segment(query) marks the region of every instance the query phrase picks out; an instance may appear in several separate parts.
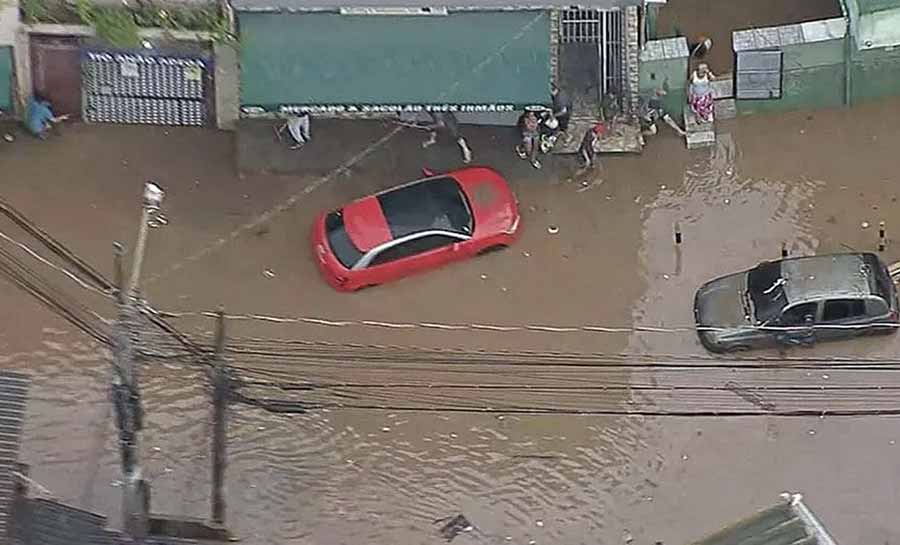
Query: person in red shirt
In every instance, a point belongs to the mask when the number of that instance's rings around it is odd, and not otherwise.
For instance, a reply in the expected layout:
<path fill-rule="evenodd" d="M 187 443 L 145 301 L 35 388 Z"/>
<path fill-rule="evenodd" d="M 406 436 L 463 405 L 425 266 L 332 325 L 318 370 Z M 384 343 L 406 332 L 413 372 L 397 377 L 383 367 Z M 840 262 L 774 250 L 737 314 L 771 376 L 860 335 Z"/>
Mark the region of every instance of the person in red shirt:
<path fill-rule="evenodd" d="M 595 164 L 595 159 L 597 152 L 599 151 L 601 139 L 606 131 L 606 127 L 603 122 L 599 122 L 586 132 L 582 140 L 579 150 L 579 154 L 583 162 L 583 168 L 586 169 L 592 168 Z M 599 160 L 596 160 L 596 164 L 603 167 Z"/>

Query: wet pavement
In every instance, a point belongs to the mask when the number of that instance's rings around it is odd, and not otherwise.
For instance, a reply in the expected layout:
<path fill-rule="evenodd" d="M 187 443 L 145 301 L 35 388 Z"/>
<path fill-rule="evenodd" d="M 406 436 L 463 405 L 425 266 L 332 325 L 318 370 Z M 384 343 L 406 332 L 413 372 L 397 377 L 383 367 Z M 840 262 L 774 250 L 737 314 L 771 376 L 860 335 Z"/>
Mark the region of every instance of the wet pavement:
<path fill-rule="evenodd" d="M 886 219 L 889 239 L 900 207 L 893 150 L 899 101 L 856 109 L 748 118 L 730 123 L 716 148 L 687 152 L 678 137 L 664 130 L 640 156 L 607 157 L 602 177 L 576 177 L 569 158 L 555 157 L 538 173 L 513 156 L 505 131 L 471 131 L 477 162 L 493 165 L 506 174 L 521 200 L 524 233 L 511 249 L 359 294 L 335 294 L 319 279 L 306 247 L 308 227 L 316 211 L 415 176 L 422 166 L 445 168 L 459 163 L 455 148 L 420 149 L 421 134 L 376 126 L 338 138 L 343 153 L 284 165 L 296 175 L 234 174 L 234 143 L 228 135 L 185 129 L 70 126 L 61 139 L 41 145 L 22 136 L 0 147 L 4 197 L 111 277 L 111 240 L 130 241 L 136 230 L 140 183 L 151 176 L 167 189 L 168 226 L 152 232 L 144 278 L 147 297 L 157 308 L 189 314 L 173 321 L 185 331 L 206 336 L 214 324 L 190 313 L 225 305 L 228 313 L 329 320 L 277 323 L 255 319 L 229 321 L 232 362 L 255 380 L 330 383 L 332 387 L 312 392 L 252 388 L 263 395 L 354 406 L 278 416 L 245 405 L 236 405 L 229 431 L 228 521 L 245 543 L 432 543 L 440 539 L 438 519 L 463 513 L 475 528 L 456 537 L 458 543 L 638 543 L 687 543 L 772 502 L 782 490 L 802 491 L 839 542 L 884 543 L 899 534 L 896 455 L 900 421 L 893 417 L 666 417 L 617 414 L 623 412 L 758 410 L 761 402 L 784 408 L 892 407 L 892 391 L 808 391 L 798 387 L 900 385 L 895 370 L 806 370 L 796 360 L 779 369 L 746 368 L 705 355 L 690 327 L 692 294 L 705 280 L 778 256 L 783 241 L 793 254 L 875 248 L 878 221 Z M 0 318 L 0 351 L 4 368 L 25 370 L 35 379 L 22 454 L 35 479 L 66 501 L 118 517 L 119 471 L 106 385 L 110 366 L 102 350 L 9 284 L 0 283 L 4 307 L 18 309 Z M 203 376 L 184 362 L 158 359 L 143 375 L 148 420 L 142 441 L 144 469 L 152 478 L 154 511 L 203 517 L 208 513 L 208 394 Z M 761 354 L 768 358 L 895 357 L 899 336 Z M 72 298 L 111 316 L 109 303 L 20 252 L 15 254 Z M 394 346 L 395 350 L 310 347 L 309 341 Z M 568 330 L 583 325 L 673 329 L 663 332 Z M 592 414 L 520 414 L 521 408 Z M 679 251 L 672 241 L 676 221 L 684 233 Z M 900 249 L 889 243 L 884 260 L 897 261 Z M 0 231 L 32 244 L 4 221 Z M 414 346 L 444 349 L 440 356 L 413 351 Z"/>

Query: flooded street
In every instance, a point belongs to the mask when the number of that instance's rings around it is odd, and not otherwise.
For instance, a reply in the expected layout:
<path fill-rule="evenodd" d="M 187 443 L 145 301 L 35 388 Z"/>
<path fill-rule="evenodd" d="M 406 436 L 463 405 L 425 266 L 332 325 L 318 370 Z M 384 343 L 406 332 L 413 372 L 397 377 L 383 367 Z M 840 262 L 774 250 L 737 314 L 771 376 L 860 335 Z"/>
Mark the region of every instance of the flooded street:
<path fill-rule="evenodd" d="M 307 248 L 308 227 L 317 211 L 416 176 L 423 165 L 438 168 L 455 164 L 454 148 L 421 152 L 418 135 L 403 130 L 337 175 L 341 157 L 304 175 L 235 174 L 229 135 L 191 130 L 72 126 L 61 139 L 40 145 L 23 137 L 1 148 L 2 196 L 110 278 L 112 240 L 131 241 L 137 228 L 140 183 L 151 177 L 167 189 L 168 226 L 152 232 L 143 288 L 153 307 L 173 313 L 172 324 L 208 344 L 215 322 L 196 313 L 226 305 L 230 362 L 247 382 L 247 395 L 323 405 L 304 414 L 274 414 L 246 404 L 235 404 L 229 426 L 228 525 L 246 544 L 436 543 L 441 519 L 463 513 L 475 528 L 455 538 L 457 543 L 688 543 L 773 502 L 782 491 L 800 491 L 840 543 L 888 543 L 900 535 L 897 455 L 900 418 L 881 416 L 751 416 L 768 406 L 780 410 L 897 409 L 898 366 L 862 361 L 859 369 L 827 367 L 828 359 L 896 359 L 900 337 L 877 337 L 787 351 L 754 353 L 739 361 L 706 354 L 691 327 L 693 293 L 705 281 L 779 256 L 783 242 L 792 255 L 875 249 L 878 221 L 886 221 L 889 241 L 900 227 L 895 148 L 900 101 L 837 111 L 745 118 L 723 127 L 716 148 L 689 152 L 676 136 L 665 130 L 638 156 L 604 158 L 602 178 L 579 178 L 566 158 L 554 158 L 538 173 L 515 157 L 506 132 L 471 129 L 475 160 L 504 172 L 520 198 L 524 230 L 521 240 L 508 250 L 358 294 L 336 294 L 320 280 Z M 0 283 L 5 308 L 17 309 L 0 317 L 0 358 L 3 368 L 26 371 L 34 380 L 21 456 L 33 478 L 66 502 L 120 519 L 119 459 L 107 386 L 111 370 L 106 350 L 8 283 Z M 147 419 L 141 445 L 143 469 L 152 480 L 153 511 L 206 518 L 209 512 L 209 393 L 202 370 L 190 362 L 162 358 L 149 361 L 142 378 Z M 4 246 L 72 299 L 111 318 L 111 303 L 6 242 Z M 343 142 L 349 158 L 387 132 L 366 124 L 372 138 L 359 145 Z M 36 243 L 3 219 L 0 231 L 37 249 Z M 891 242 L 882 256 L 889 264 L 900 259 L 900 247 Z M 681 246 L 673 244 L 676 222 L 684 235 Z"/>

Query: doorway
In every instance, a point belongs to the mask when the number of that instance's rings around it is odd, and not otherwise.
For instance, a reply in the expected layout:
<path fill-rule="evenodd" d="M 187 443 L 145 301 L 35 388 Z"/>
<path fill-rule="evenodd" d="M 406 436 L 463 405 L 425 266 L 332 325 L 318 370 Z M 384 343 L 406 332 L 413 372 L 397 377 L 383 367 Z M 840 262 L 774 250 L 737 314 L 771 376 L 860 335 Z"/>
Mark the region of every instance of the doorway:
<path fill-rule="evenodd" d="M 80 119 L 82 111 L 80 52 L 80 43 L 77 37 L 32 36 L 30 45 L 31 49 L 32 77 L 34 92 L 51 101 L 55 115 L 67 114 L 73 119 Z"/>
<path fill-rule="evenodd" d="M 573 8 L 561 11 L 559 59 L 559 85 L 570 94 L 573 101 L 574 115 L 596 117 L 604 96 L 611 94 L 616 97 L 620 110 L 624 104 L 625 76 L 625 19 L 622 10 L 609 10 Z"/>

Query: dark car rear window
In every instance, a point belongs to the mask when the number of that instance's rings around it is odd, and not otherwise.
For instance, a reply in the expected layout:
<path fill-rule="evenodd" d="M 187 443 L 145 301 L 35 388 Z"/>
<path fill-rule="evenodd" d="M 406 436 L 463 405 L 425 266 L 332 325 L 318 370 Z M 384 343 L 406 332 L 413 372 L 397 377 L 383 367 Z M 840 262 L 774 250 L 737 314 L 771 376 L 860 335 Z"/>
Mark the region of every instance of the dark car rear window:
<path fill-rule="evenodd" d="M 343 266 L 349 269 L 355 265 L 363 255 L 350 239 L 345 228 L 342 212 L 340 210 L 329 213 L 326 217 L 325 225 L 328 242 L 332 252 Z"/>
<path fill-rule="evenodd" d="M 754 307 L 757 320 L 761 322 L 767 322 L 778 316 L 780 312 L 787 304 L 786 296 L 783 287 L 783 282 L 781 274 L 781 262 L 763 262 L 753 269 L 749 271 L 747 279 L 747 288 Z"/>
<path fill-rule="evenodd" d="M 472 233 L 474 226 L 468 202 L 459 184 L 451 177 L 441 177 L 423 181 L 381 194 L 377 197 L 393 237 L 397 238 L 430 229 L 439 229 L 468 235 Z"/>

